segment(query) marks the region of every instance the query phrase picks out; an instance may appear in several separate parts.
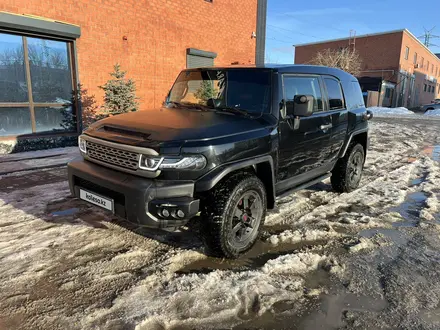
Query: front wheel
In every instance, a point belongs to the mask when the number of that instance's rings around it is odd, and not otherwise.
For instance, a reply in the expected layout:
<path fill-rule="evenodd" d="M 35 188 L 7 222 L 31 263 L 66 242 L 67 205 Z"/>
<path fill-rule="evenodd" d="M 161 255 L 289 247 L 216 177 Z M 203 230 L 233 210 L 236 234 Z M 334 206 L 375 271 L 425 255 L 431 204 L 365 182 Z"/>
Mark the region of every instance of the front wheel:
<path fill-rule="evenodd" d="M 232 176 L 219 184 L 210 191 L 207 197 L 203 199 L 202 214 L 202 237 L 209 254 L 220 257 L 236 258 L 250 249 L 251 249 L 259 237 L 265 219 L 267 206 L 265 186 L 255 175 L 239 173 Z"/>
<path fill-rule="evenodd" d="M 364 149 L 362 145 L 358 143 L 351 144 L 343 158 L 339 159 L 332 172 L 331 183 L 334 190 L 338 192 L 350 192 L 358 188 L 360 182 L 362 177 L 362 173 L 364 164 L 365 154 Z"/>

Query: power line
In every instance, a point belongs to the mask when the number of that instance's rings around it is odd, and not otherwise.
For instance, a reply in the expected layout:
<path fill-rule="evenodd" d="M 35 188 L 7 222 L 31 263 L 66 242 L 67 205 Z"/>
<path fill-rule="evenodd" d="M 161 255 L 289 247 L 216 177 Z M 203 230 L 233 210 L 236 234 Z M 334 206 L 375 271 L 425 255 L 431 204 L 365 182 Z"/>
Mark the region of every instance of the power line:
<path fill-rule="evenodd" d="M 298 40 L 297 39 L 292 37 L 286 33 L 272 28 L 273 27 L 268 26 L 269 29 L 272 29 L 272 31 L 283 36 L 284 37 L 294 40 Z"/>
<path fill-rule="evenodd" d="M 313 35 L 310 35 L 306 34 L 296 31 L 283 28 L 278 27 L 273 25 L 268 24 L 267 26 L 270 27 L 275 28 L 277 29 L 286 31 L 305 36 L 314 38 L 319 39 L 319 38 Z"/>
<path fill-rule="evenodd" d="M 308 23 L 314 25 L 322 26 L 323 27 L 328 28 L 341 32 L 346 33 L 346 31 L 338 28 L 336 28 L 332 26 L 323 24 L 315 21 L 311 22 L 312 21 L 304 20 L 302 17 L 300 21 L 296 16 L 292 15 L 286 15 L 295 18 L 297 20 L 302 23 Z"/>
<path fill-rule="evenodd" d="M 277 42 L 284 43 L 292 45 L 293 48 L 293 45 L 291 41 L 289 41 L 278 39 L 274 37 L 266 37 L 266 40 L 272 40 Z"/>

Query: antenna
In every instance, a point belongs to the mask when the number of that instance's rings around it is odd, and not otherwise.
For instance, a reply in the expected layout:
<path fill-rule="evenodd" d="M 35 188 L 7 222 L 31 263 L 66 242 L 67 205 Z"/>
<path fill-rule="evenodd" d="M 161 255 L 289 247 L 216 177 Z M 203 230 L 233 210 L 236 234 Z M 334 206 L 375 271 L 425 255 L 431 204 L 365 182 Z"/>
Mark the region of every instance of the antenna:
<path fill-rule="evenodd" d="M 356 31 L 354 30 L 350 30 L 349 44 L 349 48 L 350 50 L 355 51 L 356 47 Z"/>
<path fill-rule="evenodd" d="M 440 36 L 432 34 L 432 33 L 435 28 L 435 26 L 429 30 L 424 27 L 424 33 L 423 35 L 418 37 L 418 39 L 422 39 L 424 40 L 423 42 L 426 47 L 436 46 L 438 46 L 432 43 L 431 44 L 431 39 L 440 38 Z"/>

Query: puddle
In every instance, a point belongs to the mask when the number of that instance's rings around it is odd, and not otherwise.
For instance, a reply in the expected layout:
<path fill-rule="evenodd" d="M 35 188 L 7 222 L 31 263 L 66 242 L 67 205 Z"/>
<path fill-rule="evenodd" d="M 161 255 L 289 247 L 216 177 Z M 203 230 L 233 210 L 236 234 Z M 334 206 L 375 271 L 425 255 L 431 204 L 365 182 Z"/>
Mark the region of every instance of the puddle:
<path fill-rule="evenodd" d="M 358 234 L 360 237 L 371 238 L 377 235 L 381 235 L 387 238 L 391 241 L 392 241 L 395 246 L 401 246 L 407 243 L 408 240 L 405 234 L 399 231 L 394 229 L 378 228 L 372 228 L 370 229 L 366 229 L 359 232 Z"/>
<path fill-rule="evenodd" d="M 419 185 L 424 182 L 425 182 L 428 175 L 427 171 L 426 173 L 425 171 L 420 177 L 416 178 L 411 181 L 409 187 L 410 185 L 410 187 Z"/>
<path fill-rule="evenodd" d="M 350 293 L 338 292 L 334 294 L 323 295 L 318 299 L 307 298 L 298 306 L 298 302 L 282 301 L 274 303 L 271 310 L 266 312 L 257 318 L 233 327 L 234 330 L 243 329 L 299 329 L 304 330 L 327 329 L 337 329 L 344 326 L 343 320 L 345 313 L 349 311 L 368 312 L 376 313 L 381 311 L 388 307 L 386 300 L 378 299 L 366 296 L 360 296 Z"/>
<path fill-rule="evenodd" d="M 419 216 L 421 210 L 425 207 L 425 203 L 427 198 L 426 194 L 422 192 L 416 192 L 408 194 L 404 202 L 398 206 L 390 209 L 391 212 L 398 212 L 404 219 L 404 221 L 400 221 L 393 223 L 393 227 L 414 227 L 418 225 L 420 221 Z"/>
<path fill-rule="evenodd" d="M 327 295 L 322 298 L 320 309 L 311 314 L 300 323 L 299 329 L 316 329 L 320 328 L 329 329 L 336 329 L 344 326 L 343 320 L 343 316 L 347 311 L 370 312 L 379 312 L 383 310 L 387 307 L 387 301 L 380 299 L 376 299 L 366 296 L 360 296 L 350 293 L 339 293 L 334 295 Z"/>
<path fill-rule="evenodd" d="M 70 208 L 70 209 L 59 211 L 54 212 L 49 215 L 55 217 L 62 216 L 68 216 L 73 215 L 79 212 L 79 209 L 77 208 Z"/>
<path fill-rule="evenodd" d="M 47 221 L 60 224 L 81 225 L 87 225 L 95 228 L 106 229 L 105 221 L 103 221 L 103 217 L 91 210 L 92 206 L 85 203 L 80 200 L 70 197 L 47 204 L 46 209 L 47 216 Z"/>
<path fill-rule="evenodd" d="M 423 149 L 423 153 L 427 155 L 433 159 L 435 161 L 440 161 L 440 145 L 435 145 L 437 146 L 430 146 Z"/>
<path fill-rule="evenodd" d="M 256 269 L 265 265 L 268 261 L 284 255 L 293 253 L 303 249 L 326 244 L 329 240 L 323 239 L 324 240 L 307 241 L 303 241 L 295 243 L 286 243 L 277 245 L 273 245 L 268 242 L 258 241 L 252 249 L 243 256 L 237 259 L 223 259 L 210 257 L 200 260 L 194 262 L 181 269 L 178 273 L 182 274 L 195 273 L 208 273 L 217 270 L 231 270 L 240 271 L 250 269 Z"/>

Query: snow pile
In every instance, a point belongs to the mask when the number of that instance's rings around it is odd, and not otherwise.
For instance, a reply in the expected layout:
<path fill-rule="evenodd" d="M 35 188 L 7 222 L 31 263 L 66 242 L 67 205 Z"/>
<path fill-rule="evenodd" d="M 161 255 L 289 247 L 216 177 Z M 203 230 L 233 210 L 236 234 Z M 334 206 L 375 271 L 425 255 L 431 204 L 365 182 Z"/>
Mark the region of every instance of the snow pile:
<path fill-rule="evenodd" d="M 395 116 L 410 115 L 414 115 L 414 112 L 411 111 L 404 107 L 393 108 L 381 107 L 371 107 L 366 109 L 369 110 L 374 113 L 373 114 L 373 115 L 378 117 L 385 116 Z"/>
<path fill-rule="evenodd" d="M 125 292 L 113 301 L 113 305 L 108 309 L 104 309 L 85 318 L 82 325 L 86 328 L 92 327 L 96 323 L 101 323 L 103 319 L 122 317 L 128 321 L 133 321 L 142 315 L 145 320 L 135 327 L 139 330 L 159 328 L 164 329 L 183 327 L 196 328 L 218 325 L 228 327 L 240 322 L 240 318 L 246 318 L 262 314 L 269 309 L 276 303 L 283 300 L 294 301 L 301 299 L 304 294 L 304 280 L 302 276 L 316 269 L 325 263 L 327 257 L 312 253 L 300 253 L 283 256 L 270 260 L 260 269 L 239 272 L 218 270 L 206 274 L 200 273 L 193 273 L 182 275 L 175 274 L 167 279 L 165 273 L 159 272 L 148 277 L 129 290 Z"/>
<path fill-rule="evenodd" d="M 303 241 L 312 241 L 323 240 L 337 237 L 342 235 L 333 230 L 326 231 L 322 230 L 287 230 L 278 235 L 272 235 L 268 240 L 271 244 L 275 245 L 287 243 L 297 243 Z"/>
<path fill-rule="evenodd" d="M 440 109 L 435 109 L 437 110 L 430 110 L 424 113 L 425 116 L 440 116 Z"/>
<path fill-rule="evenodd" d="M 350 252 L 355 253 L 361 251 L 361 250 L 372 249 L 376 246 L 375 245 L 369 238 L 361 237 L 358 244 L 355 245 L 350 247 L 349 250 Z"/>

